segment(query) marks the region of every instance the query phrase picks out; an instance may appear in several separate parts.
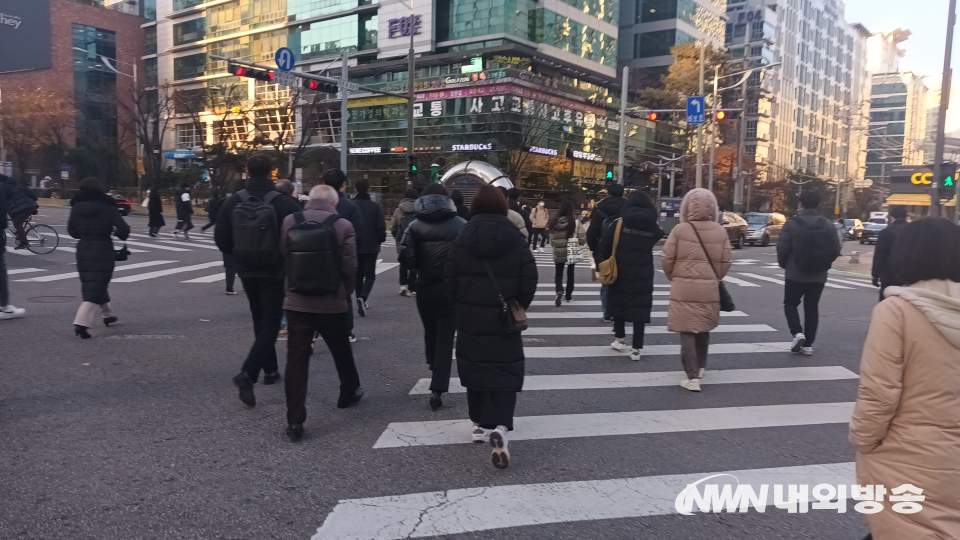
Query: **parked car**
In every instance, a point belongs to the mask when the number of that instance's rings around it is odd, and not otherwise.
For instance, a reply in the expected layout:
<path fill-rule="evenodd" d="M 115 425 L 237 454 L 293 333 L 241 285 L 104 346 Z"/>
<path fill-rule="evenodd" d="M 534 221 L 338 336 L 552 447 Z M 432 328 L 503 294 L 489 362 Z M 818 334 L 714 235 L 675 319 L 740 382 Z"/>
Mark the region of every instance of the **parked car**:
<path fill-rule="evenodd" d="M 113 195 L 114 199 L 121 215 L 126 217 L 131 211 L 131 202 L 127 199 L 117 195 Z"/>
<path fill-rule="evenodd" d="M 746 237 L 746 241 L 753 245 L 759 244 L 762 246 L 767 246 L 772 242 L 776 242 L 786 221 L 786 217 L 782 214 L 778 213 L 762 213 L 753 212 L 742 214 L 748 225 L 748 231 Z"/>
<path fill-rule="evenodd" d="M 859 239 L 862 237 L 864 230 L 864 226 L 860 219 L 844 219 L 845 238 L 854 240 Z"/>
<path fill-rule="evenodd" d="M 742 249 L 746 242 L 748 227 L 747 222 L 738 214 L 731 212 L 722 212 L 720 218 L 720 222 L 726 231 L 732 246 L 736 249 Z"/>
<path fill-rule="evenodd" d="M 860 244 L 876 244 L 880 231 L 884 230 L 887 226 L 886 222 L 882 224 L 876 223 L 869 223 L 865 225 L 860 238 Z"/>

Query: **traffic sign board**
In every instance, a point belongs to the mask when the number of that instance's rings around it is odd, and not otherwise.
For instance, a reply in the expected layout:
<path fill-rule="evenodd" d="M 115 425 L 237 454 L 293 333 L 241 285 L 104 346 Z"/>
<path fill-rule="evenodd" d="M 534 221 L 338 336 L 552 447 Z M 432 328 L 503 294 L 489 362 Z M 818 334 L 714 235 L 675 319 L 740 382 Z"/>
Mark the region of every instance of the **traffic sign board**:
<path fill-rule="evenodd" d="M 345 88 L 349 91 L 355 91 L 359 90 L 359 84 L 346 81 L 342 79 L 338 79 L 338 85 L 341 89 Z"/>
<path fill-rule="evenodd" d="M 281 72 L 288 72 L 293 69 L 296 60 L 293 52 L 290 48 L 282 47 L 277 50 L 275 54 L 275 61 L 278 68 Z"/>
<path fill-rule="evenodd" d="M 287 72 L 279 72 L 274 75 L 274 79 L 277 84 L 283 86 L 289 87 L 293 87 L 298 85 L 298 77 L 291 73 Z"/>
<path fill-rule="evenodd" d="M 705 98 L 702 96 L 687 97 L 687 124 L 692 125 L 701 125 L 705 123 Z"/>

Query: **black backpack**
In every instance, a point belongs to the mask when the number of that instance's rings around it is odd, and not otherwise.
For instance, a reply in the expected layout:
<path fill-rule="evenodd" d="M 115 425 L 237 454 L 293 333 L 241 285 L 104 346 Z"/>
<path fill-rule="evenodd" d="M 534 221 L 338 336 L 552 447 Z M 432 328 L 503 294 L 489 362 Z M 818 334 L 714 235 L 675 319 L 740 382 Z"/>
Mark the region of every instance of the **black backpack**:
<path fill-rule="evenodd" d="M 340 216 L 334 213 L 321 223 L 306 220 L 303 212 L 297 212 L 294 217 L 296 224 L 287 231 L 287 281 L 289 292 L 307 296 L 322 296 L 334 294 L 339 290 L 341 284 L 339 239 L 334 224 Z"/>
<path fill-rule="evenodd" d="M 231 217 L 233 241 L 233 256 L 236 263 L 247 270 L 269 270 L 281 260 L 277 214 L 271 201 L 281 194 L 273 190 L 261 198 L 252 195 L 245 188 L 237 193 L 241 201 L 234 209 Z"/>
<path fill-rule="evenodd" d="M 795 215 L 794 218 L 799 226 L 793 237 L 792 253 L 796 265 L 799 270 L 806 273 L 822 272 L 830 269 L 834 260 L 838 258 L 840 253 L 837 244 L 837 233 L 833 223 L 820 216 L 813 224 Z"/>

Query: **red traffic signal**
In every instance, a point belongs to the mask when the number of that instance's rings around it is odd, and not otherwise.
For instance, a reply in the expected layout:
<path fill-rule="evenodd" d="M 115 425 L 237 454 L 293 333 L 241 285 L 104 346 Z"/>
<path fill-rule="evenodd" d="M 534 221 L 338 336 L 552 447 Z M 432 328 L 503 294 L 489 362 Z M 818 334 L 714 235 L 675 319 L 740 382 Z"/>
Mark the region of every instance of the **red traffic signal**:
<path fill-rule="evenodd" d="M 723 111 L 718 111 L 715 116 L 716 121 L 721 121 L 725 119 L 727 114 Z"/>
<path fill-rule="evenodd" d="M 648 120 L 653 121 L 657 121 L 658 117 L 658 113 L 654 112 L 652 112 L 648 114 Z"/>
<path fill-rule="evenodd" d="M 274 79 L 274 75 L 272 71 L 252 68 L 236 64 L 228 63 L 228 72 L 232 75 L 243 77 L 252 78 L 263 81 L 272 82 Z"/>
<path fill-rule="evenodd" d="M 304 79 L 302 84 L 304 88 L 325 93 L 337 93 L 339 89 L 337 84 L 330 82 L 321 81 L 312 79 Z"/>

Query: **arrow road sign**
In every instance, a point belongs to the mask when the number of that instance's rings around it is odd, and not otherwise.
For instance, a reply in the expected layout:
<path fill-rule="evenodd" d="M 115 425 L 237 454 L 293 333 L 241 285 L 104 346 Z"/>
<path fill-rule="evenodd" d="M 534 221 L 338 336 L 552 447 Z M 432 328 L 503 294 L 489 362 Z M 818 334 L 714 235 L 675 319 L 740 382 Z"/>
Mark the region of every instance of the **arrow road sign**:
<path fill-rule="evenodd" d="M 278 68 L 281 72 L 288 72 L 292 70 L 295 64 L 295 56 L 292 50 L 286 47 L 282 47 L 275 52 L 275 61 Z"/>
<path fill-rule="evenodd" d="M 705 99 L 703 96 L 687 97 L 687 124 L 692 125 L 701 125 L 705 123 Z"/>

